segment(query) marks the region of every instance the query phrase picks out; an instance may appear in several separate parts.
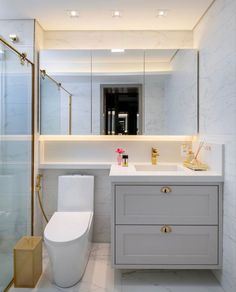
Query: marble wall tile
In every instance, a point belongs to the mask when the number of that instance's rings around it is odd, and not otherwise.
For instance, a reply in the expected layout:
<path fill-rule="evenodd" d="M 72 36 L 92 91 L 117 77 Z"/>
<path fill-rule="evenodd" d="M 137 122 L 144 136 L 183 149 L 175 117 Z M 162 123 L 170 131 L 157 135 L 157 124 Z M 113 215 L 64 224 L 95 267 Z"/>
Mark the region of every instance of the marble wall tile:
<path fill-rule="evenodd" d="M 231 292 L 235 291 L 236 283 L 235 272 L 236 262 L 236 200 L 236 85 L 236 20 L 235 16 L 236 12 L 236 0 L 216 0 L 215 2 L 196 28 L 194 32 L 194 39 L 195 47 L 199 48 L 200 62 L 200 138 L 213 143 L 221 143 L 225 144 L 225 162 L 224 171 L 225 175 L 224 190 L 224 204 L 223 269 L 214 272 L 226 292 Z"/>
<path fill-rule="evenodd" d="M 115 48 L 138 49 L 163 49 L 192 48 L 193 40 L 193 36 L 192 31 L 46 31 L 45 34 L 44 41 L 45 49 L 109 49 L 115 47 Z"/>
<path fill-rule="evenodd" d="M 213 135 L 236 135 L 236 105 L 235 101 L 236 91 L 235 81 L 236 71 L 236 36 L 235 1 L 229 0 L 217 0 L 216 2 L 195 30 L 195 46 L 199 47 L 200 59 L 200 113 L 201 117 L 200 122 L 201 133 Z"/>
<path fill-rule="evenodd" d="M 198 58 L 196 50 L 179 50 L 174 57 L 171 62 L 172 70 L 166 81 L 165 88 L 166 93 L 165 94 L 164 112 L 165 112 L 164 116 L 167 117 L 164 121 L 164 133 L 169 134 L 185 134 L 190 135 L 197 132 L 197 105 L 198 69 Z"/>
<path fill-rule="evenodd" d="M 27 53 L 27 57 L 32 61 L 34 60 L 34 49 L 33 51 L 34 43 L 34 21 L 33 19 L 15 20 L 5 20 L 1 19 L 0 22 L 0 36 L 4 38 L 7 42 L 11 43 L 11 39 L 10 41 L 9 36 L 11 34 L 15 34 L 19 37 L 19 42 L 14 44 L 14 48 L 15 46 L 20 52 L 24 52 Z"/>
<path fill-rule="evenodd" d="M 145 86 L 144 103 L 143 115 L 144 113 L 143 121 L 143 125 L 144 133 L 142 134 L 149 135 L 160 135 L 165 134 L 164 126 L 164 122 L 165 116 L 163 111 L 165 100 L 165 83 L 168 75 L 145 75 Z"/>
<path fill-rule="evenodd" d="M 40 102 L 41 106 L 40 113 L 40 127 L 41 133 L 46 134 L 60 134 L 61 130 L 61 119 L 60 115 L 61 107 L 61 101 L 60 99 L 61 93 L 57 85 L 50 80 L 51 79 L 45 78 L 43 81 L 41 77 L 40 92 Z"/>

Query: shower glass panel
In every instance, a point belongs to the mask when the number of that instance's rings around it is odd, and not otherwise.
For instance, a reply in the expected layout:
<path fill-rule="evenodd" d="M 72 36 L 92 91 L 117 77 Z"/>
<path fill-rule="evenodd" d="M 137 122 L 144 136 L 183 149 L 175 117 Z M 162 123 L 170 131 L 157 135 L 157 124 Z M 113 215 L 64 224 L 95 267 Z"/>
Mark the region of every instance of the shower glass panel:
<path fill-rule="evenodd" d="M 68 117 L 61 115 L 61 103 L 64 103 L 65 98 L 67 100 L 64 107 L 67 107 L 67 111 L 64 109 L 63 113 L 68 111 L 68 94 L 64 95 L 63 93 L 61 96 L 61 91 L 59 86 L 49 78 L 47 75 L 43 76 L 41 74 L 40 81 L 40 109 L 41 107 L 40 114 L 40 132 L 45 135 L 54 134 L 54 135 L 63 133 L 67 134 L 68 129 L 67 128 L 68 122 L 65 128 L 61 121 L 66 119 L 67 121 Z"/>
<path fill-rule="evenodd" d="M 32 192 L 32 120 L 32 115 L 33 65 L 26 60 L 22 61 L 19 55 L 0 40 L 0 291 L 3 291 L 8 285 L 13 277 L 13 257 L 12 253 L 15 243 L 24 235 L 30 234 L 32 226 L 31 222 L 32 214 L 31 204 Z"/>
<path fill-rule="evenodd" d="M 40 63 L 41 68 L 45 69 L 47 74 L 42 74 L 40 81 L 40 86 L 41 90 L 40 94 L 41 102 L 40 110 L 41 114 L 41 124 L 40 133 L 43 135 L 65 135 L 69 134 L 78 135 L 82 135 L 91 134 L 92 130 L 91 119 L 92 121 L 91 84 L 91 50 L 50 50 L 50 53 L 42 51 L 41 53 L 41 57 L 44 61 Z M 59 81 L 62 86 L 57 86 Z"/>

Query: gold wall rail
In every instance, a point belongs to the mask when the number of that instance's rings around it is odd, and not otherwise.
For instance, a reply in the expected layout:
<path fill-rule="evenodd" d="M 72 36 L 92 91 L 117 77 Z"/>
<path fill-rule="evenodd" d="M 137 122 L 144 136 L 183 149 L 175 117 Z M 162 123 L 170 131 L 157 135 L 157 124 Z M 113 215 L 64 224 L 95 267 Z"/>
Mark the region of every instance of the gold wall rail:
<path fill-rule="evenodd" d="M 46 77 L 56 84 L 57 86 L 66 92 L 70 95 L 72 96 L 72 94 L 62 86 L 62 84 L 57 81 L 46 73 L 46 70 L 40 70 L 41 74 L 41 75 L 43 78 Z"/>
<path fill-rule="evenodd" d="M 72 95 L 69 95 L 69 135 L 73 134 L 72 133 Z"/>
<path fill-rule="evenodd" d="M 33 67 L 34 65 L 34 64 L 31 60 L 30 61 L 27 57 L 26 53 L 21 53 L 7 42 L 2 38 L 0 36 L 0 42 L 1 42 L 5 45 L 10 49 L 16 53 L 21 59 L 22 61 L 26 61 L 32 65 Z"/>

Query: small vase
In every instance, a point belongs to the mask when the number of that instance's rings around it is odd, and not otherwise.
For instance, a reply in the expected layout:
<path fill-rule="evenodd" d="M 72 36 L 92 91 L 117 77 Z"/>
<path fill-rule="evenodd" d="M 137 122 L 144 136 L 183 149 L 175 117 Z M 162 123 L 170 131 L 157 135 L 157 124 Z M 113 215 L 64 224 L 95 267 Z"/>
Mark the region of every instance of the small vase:
<path fill-rule="evenodd" d="M 118 165 L 121 165 L 122 163 L 122 156 L 123 155 L 119 154 L 118 153 L 117 160 Z"/>

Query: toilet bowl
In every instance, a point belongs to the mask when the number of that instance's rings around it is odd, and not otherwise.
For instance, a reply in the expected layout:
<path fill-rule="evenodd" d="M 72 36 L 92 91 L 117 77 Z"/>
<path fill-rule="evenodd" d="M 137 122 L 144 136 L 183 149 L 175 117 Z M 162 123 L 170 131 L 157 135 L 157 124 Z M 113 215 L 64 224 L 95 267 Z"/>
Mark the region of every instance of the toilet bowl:
<path fill-rule="evenodd" d="M 58 195 L 58 211 L 53 214 L 45 229 L 44 234 L 45 244 L 47 248 L 52 269 L 53 279 L 56 285 L 64 288 L 74 286 L 81 278 L 85 270 L 88 260 L 91 247 L 93 224 L 93 214 L 94 180 L 93 176 L 83 176 L 76 175 L 72 176 L 59 176 Z"/>

